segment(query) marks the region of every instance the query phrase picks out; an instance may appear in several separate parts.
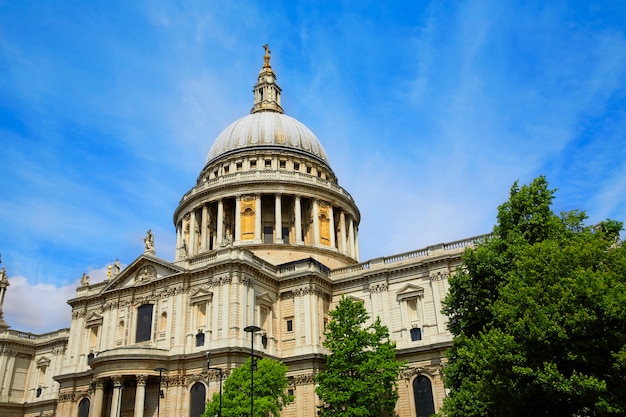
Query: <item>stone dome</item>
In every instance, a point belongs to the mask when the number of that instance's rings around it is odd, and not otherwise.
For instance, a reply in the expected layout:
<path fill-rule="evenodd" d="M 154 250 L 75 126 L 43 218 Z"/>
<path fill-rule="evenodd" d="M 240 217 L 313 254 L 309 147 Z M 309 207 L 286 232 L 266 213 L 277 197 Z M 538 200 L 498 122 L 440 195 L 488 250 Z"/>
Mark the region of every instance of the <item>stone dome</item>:
<path fill-rule="evenodd" d="M 220 133 L 211 148 L 207 156 L 207 164 L 225 155 L 244 150 L 270 148 L 283 148 L 312 156 L 328 165 L 328 158 L 320 142 L 313 132 L 302 123 L 291 117 L 279 112 L 264 111 L 253 113 L 241 118 L 230 125 Z"/>

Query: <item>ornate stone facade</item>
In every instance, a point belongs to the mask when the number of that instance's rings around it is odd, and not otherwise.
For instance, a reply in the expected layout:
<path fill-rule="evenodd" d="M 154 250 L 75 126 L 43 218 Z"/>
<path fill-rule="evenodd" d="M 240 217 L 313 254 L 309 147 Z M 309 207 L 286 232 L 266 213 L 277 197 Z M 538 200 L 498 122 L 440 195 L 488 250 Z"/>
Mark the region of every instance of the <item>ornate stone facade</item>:
<path fill-rule="evenodd" d="M 398 379 L 400 398 L 397 408 L 399 417 L 416 416 L 416 401 L 430 401 L 434 410 L 440 408 L 445 392 L 440 374 L 451 339 L 440 305 L 448 286 L 448 278 L 460 265 L 460 254 L 474 239 L 439 245 L 359 263 L 358 228 L 361 214 L 350 194 L 339 185 L 320 142 L 306 126 L 284 114 L 268 48 L 255 86 L 253 112 L 227 127 L 214 143 L 195 185 L 183 196 L 173 216 L 177 242 L 173 262 L 156 257 L 152 232 L 145 236 L 145 251 L 121 271 L 118 261 L 105 281 L 93 284 L 84 276 L 70 305 L 72 309 L 70 328 L 43 335 L 11 331 L 0 325 L 0 416 L 116 417 L 197 416 L 197 405 L 219 390 L 219 372 L 207 370 L 206 352 L 211 351 L 211 367 L 223 368 L 224 379 L 250 356 L 251 336 L 242 329 L 254 323 L 263 330 L 253 335 L 256 354 L 281 360 L 288 366 L 289 387 L 296 401 L 283 410 L 282 416 L 316 416 L 315 373 L 323 367 L 326 351 L 322 345 L 329 312 L 342 295 L 363 301 L 372 319 L 379 316 L 397 345 L 398 358 L 409 363 Z M 9 281 L 0 287 L 3 296 Z"/>

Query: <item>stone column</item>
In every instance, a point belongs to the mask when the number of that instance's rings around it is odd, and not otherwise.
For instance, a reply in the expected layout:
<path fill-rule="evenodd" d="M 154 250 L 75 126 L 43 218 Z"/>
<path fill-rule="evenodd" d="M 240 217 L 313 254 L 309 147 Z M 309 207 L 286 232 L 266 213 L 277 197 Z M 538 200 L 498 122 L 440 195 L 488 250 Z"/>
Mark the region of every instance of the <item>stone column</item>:
<path fill-rule="evenodd" d="M 235 199 L 235 230 L 234 234 L 235 234 L 233 241 L 238 244 L 241 238 L 241 196 L 237 195 Z"/>
<path fill-rule="evenodd" d="M 261 195 L 256 193 L 255 199 L 256 197 L 255 206 L 255 232 L 254 237 L 255 243 L 262 243 L 262 224 L 261 219 L 262 221 L 261 214 L 262 207 L 261 200 Z"/>
<path fill-rule="evenodd" d="M 201 229 L 200 233 L 201 245 L 201 251 L 205 251 L 208 249 L 207 240 L 207 234 L 208 228 L 207 230 L 208 218 L 208 209 L 207 205 L 203 205 L 202 210 Z"/>
<path fill-rule="evenodd" d="M 330 242 L 330 246 L 332 249 L 336 249 L 336 230 L 334 218 L 334 211 L 332 206 L 331 204 L 329 211 L 329 222 Z"/>
<path fill-rule="evenodd" d="M 113 387 L 114 385 L 112 396 L 110 411 L 110 417 L 118 417 L 119 413 L 119 409 L 121 405 L 121 397 L 123 388 L 116 388 L 116 386 L 122 386 L 123 377 L 118 375 L 113 377 L 112 376 L 113 382 Z"/>
<path fill-rule="evenodd" d="M 299 245 L 303 245 L 302 236 L 302 224 L 301 219 L 302 221 L 301 206 L 301 199 L 300 195 L 296 195 L 295 198 L 294 210 L 295 220 L 295 243 Z"/>
<path fill-rule="evenodd" d="M 9 403 L 10 391 L 13 381 L 15 374 L 15 362 L 18 352 L 11 350 L 7 351 L 5 350 L 2 354 L 7 355 L 6 376 L 3 382 L 2 390 L 2 394 L 0 397 L 0 401 Z"/>
<path fill-rule="evenodd" d="M 355 257 L 355 248 L 354 244 L 355 240 L 354 227 L 354 222 L 352 218 L 351 218 L 349 222 L 348 230 L 349 248 L 349 254 L 351 257 Z"/>
<path fill-rule="evenodd" d="M 189 254 L 191 256 L 195 255 L 197 252 L 197 245 L 196 222 L 196 217 L 195 210 L 192 210 L 190 214 L 190 231 Z"/>
<path fill-rule="evenodd" d="M 300 326 L 301 321 L 303 312 L 302 309 L 302 290 L 296 290 L 293 292 L 294 302 L 294 314 L 293 329 L 295 337 L 295 346 L 298 347 L 302 346 L 301 335 L 300 331 L 302 326 Z"/>
<path fill-rule="evenodd" d="M 305 308 L 304 316 L 305 342 L 306 346 L 311 346 L 313 334 L 317 332 L 317 328 L 313 325 L 312 321 L 312 317 L 317 317 L 313 303 L 311 301 L 311 292 L 307 289 L 303 289 L 301 297 L 304 299 L 302 304 Z"/>
<path fill-rule="evenodd" d="M 217 227 L 217 246 L 220 247 L 223 245 L 224 233 L 224 216 L 223 201 L 221 198 L 218 202 L 218 206 L 216 222 Z"/>
<path fill-rule="evenodd" d="M 144 413 L 145 391 L 146 387 L 146 383 L 148 376 L 146 375 L 136 375 L 135 379 L 137 384 L 136 388 L 134 410 L 134 417 L 143 417 Z"/>
<path fill-rule="evenodd" d="M 90 417 L 101 417 L 102 413 L 103 402 L 104 394 L 104 384 L 102 378 L 97 378 L 93 381 L 94 383 L 95 391 L 93 403 L 90 408 Z"/>
<path fill-rule="evenodd" d="M 178 222 L 176 228 L 176 252 L 175 259 L 179 259 L 179 253 L 178 249 L 182 246 L 182 239 L 181 235 L 182 231 L 182 227 L 181 222 Z"/>
<path fill-rule="evenodd" d="M 314 346 L 315 345 L 320 345 L 322 340 L 321 335 L 324 330 L 320 326 L 320 309 L 320 301 L 323 296 L 320 292 L 313 292 L 310 298 L 310 305 L 311 313 L 310 313 L 312 321 L 311 326 L 311 333 Z"/>
<path fill-rule="evenodd" d="M 218 288 L 219 294 L 218 296 L 223 300 L 229 300 L 228 302 L 216 303 L 217 306 L 222 305 L 222 310 L 219 317 L 218 316 L 219 321 L 218 325 L 213 329 L 216 333 L 221 327 L 221 334 L 215 336 L 217 340 L 224 340 L 228 337 L 230 337 L 229 333 L 231 328 L 236 327 L 237 310 L 236 302 L 230 296 L 231 287 L 230 283 L 237 280 L 237 272 L 232 272 L 230 276 L 230 282 L 226 282 L 222 282 Z"/>
<path fill-rule="evenodd" d="M 339 226 L 340 230 L 340 253 L 347 254 L 346 230 L 345 212 L 342 210 L 340 213 L 340 222 Z"/>
<path fill-rule="evenodd" d="M 316 246 L 320 244 L 320 240 L 319 219 L 319 211 L 318 200 L 314 198 L 313 203 L 313 217 L 314 245 Z"/>
<path fill-rule="evenodd" d="M 174 381 L 174 389 L 176 393 L 178 399 L 175 403 L 174 408 L 174 415 L 177 416 L 183 415 L 182 410 L 187 400 L 184 396 L 185 394 L 185 387 L 186 381 L 185 376 L 177 376 Z"/>
<path fill-rule="evenodd" d="M 355 258 L 358 262 L 360 259 L 360 254 L 358 238 L 358 227 L 355 227 L 354 229 L 355 238 L 354 236 L 355 242 Z"/>
<path fill-rule="evenodd" d="M 8 402 L 8 390 L 11 386 L 7 383 L 5 383 L 5 378 L 10 378 L 11 374 L 12 373 L 2 372 L 0 374 L 0 402 Z M 0 369 L 5 370 L 7 369 L 7 365 L 10 353 L 9 351 L 5 350 L 0 353 Z"/>
<path fill-rule="evenodd" d="M 277 193 L 275 196 L 275 243 L 279 244 L 283 243 L 282 232 L 282 215 L 281 198 L 281 194 Z"/>

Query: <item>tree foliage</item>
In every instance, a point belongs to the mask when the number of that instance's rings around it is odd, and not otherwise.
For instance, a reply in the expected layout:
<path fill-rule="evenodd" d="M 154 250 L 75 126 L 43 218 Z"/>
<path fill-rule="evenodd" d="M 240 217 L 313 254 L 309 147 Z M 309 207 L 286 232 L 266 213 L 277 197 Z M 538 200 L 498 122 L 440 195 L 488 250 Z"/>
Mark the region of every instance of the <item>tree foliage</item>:
<path fill-rule="evenodd" d="M 397 376 L 404 365 L 396 359 L 395 343 L 390 341 L 388 330 L 377 318 L 369 327 L 364 324 L 370 319 L 363 304 L 343 296 L 335 309 L 329 313 L 331 319 L 326 329 L 324 346 L 330 350 L 326 363 L 326 369 L 318 374 L 316 380 L 318 384 L 316 391 L 323 404 L 319 407 L 319 415 L 323 417 L 359 417 L 392 416 L 398 396 L 397 391 Z"/>
<path fill-rule="evenodd" d="M 463 254 L 464 268 L 450 279 L 450 290 L 444 302 L 444 311 L 450 318 L 449 327 L 455 338 L 448 352 L 449 362 L 443 374 L 451 395 L 444 401 L 443 414 L 447 416 L 616 416 L 626 414 L 626 249 L 618 241 L 622 223 L 609 220 L 596 227 L 585 226 L 585 213 L 574 211 L 556 215 L 550 210 L 555 190 L 550 190 L 544 177 L 539 177 L 527 186 L 513 185 L 509 200 L 498 208 L 498 220 L 491 237 Z"/>
<path fill-rule="evenodd" d="M 270 413 L 270 415 L 279 416 L 283 407 L 293 401 L 293 396 L 289 395 L 286 390 L 288 382 L 286 377 L 287 367 L 283 363 L 267 358 L 257 359 L 257 368 L 254 372 L 254 417 L 263 417 Z M 251 409 L 251 374 L 250 369 L 251 359 L 248 359 L 242 366 L 233 370 L 231 374 L 223 383 L 222 406 L 222 417 L 240 417 L 245 414 L 249 416 Z M 203 417 L 212 417 L 219 415 L 219 392 L 215 392 L 207 404 Z"/>

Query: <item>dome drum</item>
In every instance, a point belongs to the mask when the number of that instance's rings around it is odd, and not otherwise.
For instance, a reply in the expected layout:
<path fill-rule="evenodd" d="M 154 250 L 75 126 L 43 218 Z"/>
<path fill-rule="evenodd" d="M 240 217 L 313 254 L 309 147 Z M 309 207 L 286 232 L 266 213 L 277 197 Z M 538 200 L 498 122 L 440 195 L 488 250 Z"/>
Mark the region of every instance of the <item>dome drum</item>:
<path fill-rule="evenodd" d="M 217 196 L 213 193 L 207 193 L 204 198 L 194 199 L 177 210 L 176 226 L 177 232 L 177 249 L 176 260 L 182 262 L 202 253 L 220 249 L 228 246 L 247 247 L 260 257 L 275 263 L 283 263 L 311 256 L 310 252 L 324 253 L 323 257 L 334 267 L 349 265 L 358 260 L 357 226 L 359 219 L 359 212 L 352 209 L 354 205 L 341 206 L 311 195 L 272 192 L 268 193 L 255 192 L 233 195 L 225 191 L 222 196 Z M 299 254 L 300 258 L 293 259 L 294 254 Z"/>

